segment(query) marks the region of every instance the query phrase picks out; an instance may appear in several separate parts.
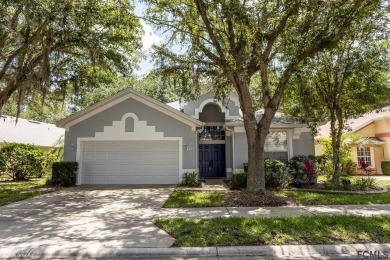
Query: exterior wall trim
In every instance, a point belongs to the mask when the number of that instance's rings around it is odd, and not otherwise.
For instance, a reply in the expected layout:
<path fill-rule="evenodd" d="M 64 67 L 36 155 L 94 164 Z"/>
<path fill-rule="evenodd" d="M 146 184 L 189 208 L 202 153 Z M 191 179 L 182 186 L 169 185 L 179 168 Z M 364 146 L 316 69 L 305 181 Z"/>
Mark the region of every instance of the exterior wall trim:
<path fill-rule="evenodd" d="M 214 99 L 206 99 L 200 104 L 198 108 L 195 109 L 195 113 L 194 117 L 197 119 L 199 119 L 199 114 L 207 104 L 211 103 L 216 104 L 220 107 L 222 112 L 225 113 L 225 120 L 228 119 L 234 119 L 238 117 L 236 116 L 231 116 L 230 113 L 229 109 L 226 109 L 222 102 Z M 233 100 L 232 101 L 235 103 Z"/>

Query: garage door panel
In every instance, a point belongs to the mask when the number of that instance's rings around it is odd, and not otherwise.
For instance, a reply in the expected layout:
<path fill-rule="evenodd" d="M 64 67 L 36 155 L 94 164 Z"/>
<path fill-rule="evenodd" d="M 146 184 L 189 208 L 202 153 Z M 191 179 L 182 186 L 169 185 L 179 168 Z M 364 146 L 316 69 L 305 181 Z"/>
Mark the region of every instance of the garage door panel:
<path fill-rule="evenodd" d="M 106 164 L 97 163 L 95 164 L 88 163 L 83 163 L 82 166 L 83 171 L 86 172 L 100 172 L 98 171 L 106 172 L 107 170 Z"/>
<path fill-rule="evenodd" d="M 91 141 L 83 143 L 82 162 L 82 183 L 87 184 L 170 184 L 178 182 L 179 164 L 179 141 Z"/>
<path fill-rule="evenodd" d="M 94 162 L 94 153 L 92 152 L 84 152 L 83 157 L 83 162 Z"/>
<path fill-rule="evenodd" d="M 82 183 L 93 183 L 93 175 L 87 174 L 84 173 L 82 177 Z"/>
<path fill-rule="evenodd" d="M 117 153 L 116 153 L 111 152 L 107 154 L 107 162 L 119 162 L 120 158 L 120 155 Z"/>
<path fill-rule="evenodd" d="M 121 165 L 115 164 L 109 164 L 107 165 L 106 166 L 106 171 L 109 172 L 117 172 L 119 170 L 119 166 Z"/>
<path fill-rule="evenodd" d="M 100 153 L 95 153 L 95 161 L 100 162 L 98 161 L 102 161 L 105 162 L 107 157 L 107 154 L 105 153 L 98 152 Z"/>

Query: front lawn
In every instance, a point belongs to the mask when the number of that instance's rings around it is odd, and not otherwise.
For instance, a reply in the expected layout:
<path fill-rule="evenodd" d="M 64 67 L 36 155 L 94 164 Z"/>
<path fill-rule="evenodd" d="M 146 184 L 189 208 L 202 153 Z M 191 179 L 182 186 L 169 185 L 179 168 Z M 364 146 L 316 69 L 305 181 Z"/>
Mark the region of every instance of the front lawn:
<path fill-rule="evenodd" d="M 171 208 L 213 207 L 232 206 L 280 206 L 289 204 L 306 205 L 334 205 L 357 204 L 390 204 L 390 192 L 379 194 L 362 195 L 358 194 L 326 194 L 303 191 L 295 190 L 289 191 L 272 191 L 262 196 L 250 196 L 250 194 L 244 191 L 229 191 L 225 192 L 219 191 L 175 191 L 166 202 L 164 207 Z M 376 182 L 378 186 L 384 187 L 390 190 L 390 181 L 382 180 L 377 180 Z"/>
<path fill-rule="evenodd" d="M 164 205 L 164 207 L 169 208 L 176 208 L 183 207 L 181 208 L 198 207 L 219 207 L 227 205 L 223 192 L 213 191 L 174 191 Z"/>
<path fill-rule="evenodd" d="M 208 246 L 272 245 L 295 244 L 329 244 L 352 243 L 385 243 L 390 241 L 390 216 L 372 217 L 350 216 L 302 216 L 300 217 L 262 218 L 224 218 L 202 219 L 159 219 L 154 222 L 157 226 L 163 229 L 176 239 L 175 246 L 187 247 Z"/>
<path fill-rule="evenodd" d="M 0 206 L 4 205 L 25 199 L 39 195 L 47 193 L 52 191 L 52 189 L 43 187 L 46 182 L 45 178 L 40 180 L 33 181 L 13 182 L 0 182 Z"/>
<path fill-rule="evenodd" d="M 390 204 L 390 192 L 385 193 L 381 194 L 370 194 L 365 195 L 355 194 L 324 194 L 311 192 L 301 191 L 275 191 L 275 194 L 286 196 L 292 199 L 296 204 L 301 205 L 334 205 L 357 204 Z M 377 185 L 386 188 L 390 191 L 390 181 L 386 180 L 376 180 Z"/>

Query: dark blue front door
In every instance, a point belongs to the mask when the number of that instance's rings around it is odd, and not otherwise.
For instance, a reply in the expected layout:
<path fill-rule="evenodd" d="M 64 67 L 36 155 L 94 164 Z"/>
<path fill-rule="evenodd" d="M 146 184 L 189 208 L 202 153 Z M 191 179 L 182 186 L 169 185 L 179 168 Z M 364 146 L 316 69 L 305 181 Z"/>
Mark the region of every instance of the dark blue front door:
<path fill-rule="evenodd" d="M 200 144 L 199 147 L 199 165 L 200 177 L 205 178 L 211 178 L 226 177 L 225 166 L 225 144 Z"/>

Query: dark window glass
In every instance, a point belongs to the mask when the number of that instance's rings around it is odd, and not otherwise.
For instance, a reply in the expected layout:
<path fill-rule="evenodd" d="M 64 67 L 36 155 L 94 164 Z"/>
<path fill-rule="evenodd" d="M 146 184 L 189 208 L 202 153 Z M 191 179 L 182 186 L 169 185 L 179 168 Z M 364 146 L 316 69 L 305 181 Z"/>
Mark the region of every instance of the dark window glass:
<path fill-rule="evenodd" d="M 224 127 L 222 126 L 205 126 L 202 132 L 199 133 L 199 139 L 202 140 L 225 140 L 225 134 Z"/>

